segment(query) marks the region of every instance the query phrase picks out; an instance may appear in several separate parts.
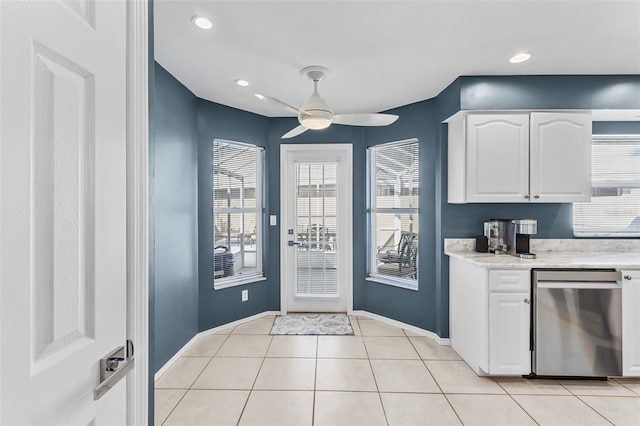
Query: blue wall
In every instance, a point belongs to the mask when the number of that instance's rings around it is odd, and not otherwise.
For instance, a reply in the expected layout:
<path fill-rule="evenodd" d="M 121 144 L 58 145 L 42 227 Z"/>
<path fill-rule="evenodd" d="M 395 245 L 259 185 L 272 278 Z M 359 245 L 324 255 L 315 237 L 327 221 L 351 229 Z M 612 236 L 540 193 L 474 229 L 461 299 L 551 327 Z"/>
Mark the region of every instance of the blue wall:
<path fill-rule="evenodd" d="M 279 299 L 276 301 L 273 295 L 279 291 L 279 280 L 275 279 L 274 265 L 279 265 L 279 259 L 272 258 L 280 251 L 265 250 L 263 269 L 267 280 L 213 291 L 213 194 L 212 145 L 214 139 L 218 138 L 254 144 L 266 148 L 270 121 L 265 117 L 200 99 L 197 100 L 198 182 L 200 187 L 198 200 L 199 246 L 200 253 L 199 270 L 200 278 L 198 304 L 196 311 L 199 318 L 199 330 L 205 330 L 244 318 L 261 312 L 279 309 Z M 274 199 L 268 191 L 265 209 L 265 218 Z M 266 247 L 270 247 L 271 235 L 267 228 L 263 237 Z M 241 303 L 241 290 L 249 289 L 249 300 Z M 266 150 L 266 158 L 267 164 L 276 153 Z M 266 185 L 270 184 L 268 177 Z"/>
<path fill-rule="evenodd" d="M 640 101 L 640 75 L 568 75 L 556 76 L 502 76 L 460 77 L 460 110 L 523 109 L 638 109 Z"/>
<path fill-rule="evenodd" d="M 198 332 L 198 249 L 197 174 L 196 97 L 159 65 L 154 66 L 154 87 L 152 101 L 153 133 L 150 139 L 150 260 L 150 286 L 153 302 L 153 315 L 152 326 L 154 356 L 151 362 L 153 372 L 157 371 L 186 343 Z"/>

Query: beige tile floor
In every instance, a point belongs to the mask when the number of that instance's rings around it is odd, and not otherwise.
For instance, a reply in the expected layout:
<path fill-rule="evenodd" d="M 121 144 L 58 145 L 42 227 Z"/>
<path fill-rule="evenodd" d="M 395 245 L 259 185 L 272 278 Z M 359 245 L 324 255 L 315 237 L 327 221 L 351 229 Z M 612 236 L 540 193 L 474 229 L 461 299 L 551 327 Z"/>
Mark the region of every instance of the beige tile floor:
<path fill-rule="evenodd" d="M 431 339 L 364 317 L 351 317 L 355 336 L 269 336 L 274 317 L 270 316 L 200 338 L 177 362 L 155 382 L 155 424 L 159 426 L 236 425 L 280 426 L 291 425 L 478 425 L 640 425 L 640 380 L 579 381 L 528 380 L 520 378 L 479 378 L 450 347 L 439 345 Z"/>

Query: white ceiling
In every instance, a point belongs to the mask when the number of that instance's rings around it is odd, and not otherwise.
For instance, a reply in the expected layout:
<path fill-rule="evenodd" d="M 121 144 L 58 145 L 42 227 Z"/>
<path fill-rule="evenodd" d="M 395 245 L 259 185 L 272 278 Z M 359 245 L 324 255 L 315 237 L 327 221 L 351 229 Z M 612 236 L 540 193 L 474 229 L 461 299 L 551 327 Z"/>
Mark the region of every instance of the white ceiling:
<path fill-rule="evenodd" d="M 481 1 L 307 1 L 219 1 L 155 0 L 155 59 L 198 97 L 270 117 L 294 115 L 281 108 L 258 100 L 253 93 L 268 95 L 300 107 L 312 92 L 312 83 L 298 73 L 308 65 L 321 65 L 332 69 L 331 75 L 320 83 L 319 91 L 336 113 L 378 112 L 434 97 L 456 78 L 463 75 L 556 74 L 640 74 L 640 0 L 614 1 Z M 195 27 L 190 20 L 196 14 L 212 19 L 214 29 L 206 31 Z M 507 61 L 514 53 L 528 51 L 533 57 L 523 64 L 511 64 Z M 251 82 L 249 87 L 240 87 L 233 83 L 238 78 Z"/>

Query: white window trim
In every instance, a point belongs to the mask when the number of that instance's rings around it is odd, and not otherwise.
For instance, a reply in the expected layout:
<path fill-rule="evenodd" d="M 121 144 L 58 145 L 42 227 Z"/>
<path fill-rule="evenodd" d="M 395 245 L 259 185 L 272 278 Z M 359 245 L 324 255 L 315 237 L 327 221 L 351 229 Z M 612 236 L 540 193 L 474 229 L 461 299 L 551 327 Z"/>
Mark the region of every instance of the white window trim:
<path fill-rule="evenodd" d="M 575 221 L 572 226 L 572 228 L 574 237 L 579 238 L 591 238 L 595 237 L 602 238 L 600 237 L 613 238 L 636 238 L 640 237 L 640 233 L 636 232 L 617 232 L 595 231 L 577 231 L 575 227 Z M 592 136 L 592 143 L 603 143 L 620 141 L 625 142 L 636 142 L 640 141 L 640 135 L 632 134 L 599 134 Z"/>
<path fill-rule="evenodd" d="M 225 282 L 214 285 L 214 290 L 220 290 L 228 288 L 247 284 L 254 283 L 267 280 L 265 276 L 261 275 L 255 274 L 257 275 L 245 275 L 237 277 L 232 277 L 236 280 L 225 281 Z"/>
<path fill-rule="evenodd" d="M 245 147 L 254 148 L 256 153 L 256 163 L 258 169 L 256 173 L 256 190 L 261 192 L 256 194 L 256 206 L 251 208 L 226 208 L 212 209 L 212 218 L 217 213 L 225 214 L 226 213 L 236 214 L 243 213 L 256 213 L 256 238 L 259 243 L 256 243 L 256 272 L 252 273 L 217 279 L 215 279 L 215 271 L 213 279 L 213 290 L 219 290 L 266 280 L 263 269 L 263 246 L 264 208 L 265 194 L 263 181 L 265 172 L 264 155 L 265 149 L 257 145 L 217 138 L 213 140 L 212 148 L 216 141 Z M 215 248 L 215 227 L 213 227 L 213 242 Z M 214 260 L 213 255 L 211 261 L 213 265 Z"/>
<path fill-rule="evenodd" d="M 373 273 L 364 279 L 370 282 L 374 282 L 382 284 L 389 285 L 406 289 L 415 291 L 419 291 L 418 280 L 408 280 L 396 277 L 392 277 Z"/>
<path fill-rule="evenodd" d="M 372 213 L 382 213 L 413 214 L 417 215 L 419 221 L 419 207 L 385 208 L 375 208 L 375 198 L 372 193 L 374 189 L 372 185 L 375 181 L 372 176 L 375 172 L 374 165 L 375 158 L 372 155 L 377 148 L 398 146 L 420 142 L 417 138 L 408 139 L 381 144 L 373 146 L 367 148 L 367 177 L 366 181 L 367 207 L 367 223 L 368 227 L 367 231 L 368 239 L 367 274 L 366 281 L 373 282 L 398 287 L 415 291 L 419 291 L 419 271 L 417 271 L 418 278 L 414 280 L 410 280 L 405 278 L 383 275 L 371 271 L 376 259 L 377 248 L 371 231 L 376 228 L 375 215 Z M 419 253 L 416 266 L 419 270 Z"/>

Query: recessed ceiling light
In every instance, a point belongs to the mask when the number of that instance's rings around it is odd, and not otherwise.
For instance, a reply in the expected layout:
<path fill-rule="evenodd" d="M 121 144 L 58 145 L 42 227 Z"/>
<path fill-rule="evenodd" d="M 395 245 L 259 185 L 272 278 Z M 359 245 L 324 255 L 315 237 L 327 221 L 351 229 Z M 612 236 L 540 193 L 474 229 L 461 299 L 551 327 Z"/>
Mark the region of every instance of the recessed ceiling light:
<path fill-rule="evenodd" d="M 210 29 L 213 27 L 211 20 L 205 17 L 201 16 L 195 16 L 192 18 L 192 22 L 198 27 L 205 30 Z"/>
<path fill-rule="evenodd" d="M 236 81 L 235 79 L 235 83 L 239 86 L 245 87 L 249 85 L 249 82 L 245 80 L 241 79 L 237 79 Z"/>
<path fill-rule="evenodd" d="M 528 53 L 518 53 L 509 59 L 510 64 L 511 63 L 519 63 L 524 62 L 530 59 L 531 55 Z"/>

